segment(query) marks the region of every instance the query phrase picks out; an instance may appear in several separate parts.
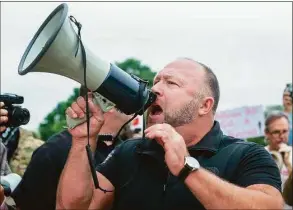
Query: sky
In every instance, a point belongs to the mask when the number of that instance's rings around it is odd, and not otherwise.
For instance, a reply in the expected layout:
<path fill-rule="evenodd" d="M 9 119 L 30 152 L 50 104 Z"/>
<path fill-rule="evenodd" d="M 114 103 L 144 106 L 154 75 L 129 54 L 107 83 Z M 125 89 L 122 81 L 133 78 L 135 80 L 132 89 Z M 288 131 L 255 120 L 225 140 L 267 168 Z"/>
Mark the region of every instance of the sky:
<path fill-rule="evenodd" d="M 211 67 L 217 76 L 220 84 L 221 94 L 218 110 L 225 110 L 245 106 L 281 104 L 282 94 L 285 84 L 292 81 L 292 2 L 286 2 L 184 2 L 153 2 L 115 2 L 69 2 L 69 15 L 73 15 L 82 25 L 82 39 L 87 48 L 97 56 L 110 62 L 121 61 L 130 57 L 138 59 L 155 71 L 162 69 L 169 62 L 179 57 L 190 57 Z M 18 74 L 18 65 L 25 50 L 36 31 L 49 14 L 61 3 L 57 2 L 1 2 L 1 93 L 13 93 L 24 97 L 23 107 L 29 109 L 31 116 L 30 123 L 22 127 L 31 130 L 36 130 L 47 114 L 55 108 L 58 102 L 66 100 L 73 92 L 73 87 L 79 87 L 78 83 L 68 78 L 53 74 L 32 72 L 22 76 Z"/>

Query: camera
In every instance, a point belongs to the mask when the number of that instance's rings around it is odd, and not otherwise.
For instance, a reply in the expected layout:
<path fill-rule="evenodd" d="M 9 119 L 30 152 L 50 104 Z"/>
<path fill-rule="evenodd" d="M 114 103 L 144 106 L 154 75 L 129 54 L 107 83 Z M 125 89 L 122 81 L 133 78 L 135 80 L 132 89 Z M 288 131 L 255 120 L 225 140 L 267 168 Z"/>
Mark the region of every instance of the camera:
<path fill-rule="evenodd" d="M 0 95 L 0 102 L 4 102 L 5 105 L 2 108 L 6 109 L 8 112 L 8 122 L 0 124 L 0 125 L 4 125 L 7 127 L 17 127 L 21 125 L 24 125 L 28 123 L 30 119 L 30 113 L 27 108 L 23 108 L 20 106 L 12 105 L 15 104 L 22 104 L 24 100 L 24 98 L 15 94 L 12 94 L 8 93 L 6 94 Z"/>

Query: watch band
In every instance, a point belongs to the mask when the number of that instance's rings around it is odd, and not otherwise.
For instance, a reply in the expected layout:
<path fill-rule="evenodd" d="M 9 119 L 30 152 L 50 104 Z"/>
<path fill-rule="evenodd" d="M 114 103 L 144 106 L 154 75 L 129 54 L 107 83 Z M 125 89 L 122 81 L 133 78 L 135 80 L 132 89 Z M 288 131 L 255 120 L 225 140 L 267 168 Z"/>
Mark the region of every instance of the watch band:
<path fill-rule="evenodd" d="M 180 172 L 178 176 L 178 178 L 179 180 L 184 182 L 187 177 L 192 170 L 190 169 L 185 165 L 181 171 Z"/>

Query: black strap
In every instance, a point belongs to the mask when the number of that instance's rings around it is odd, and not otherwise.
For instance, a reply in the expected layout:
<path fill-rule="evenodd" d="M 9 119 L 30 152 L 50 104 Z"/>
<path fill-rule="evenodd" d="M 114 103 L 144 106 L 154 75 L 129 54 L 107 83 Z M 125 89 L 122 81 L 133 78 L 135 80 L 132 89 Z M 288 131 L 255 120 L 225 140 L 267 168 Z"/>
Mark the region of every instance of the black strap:
<path fill-rule="evenodd" d="M 183 182 L 184 182 L 187 177 L 192 170 L 185 166 L 184 166 L 182 170 L 180 172 L 178 176 L 178 179 Z"/>
<path fill-rule="evenodd" d="M 89 137 L 89 112 L 88 98 L 88 94 L 85 94 L 86 100 L 86 110 L 87 128 L 88 142 L 86 146 L 86 150 L 90 166 L 90 171 L 91 169 L 92 176 L 94 183 L 96 189 L 99 189 L 105 193 L 108 192 L 113 192 L 113 190 L 109 191 L 110 190 L 106 190 L 100 187 L 99 184 L 96 172 L 95 167 L 94 168 L 95 163 L 92 152 L 90 148 Z M 70 20 L 77 26 L 78 30 L 78 40 L 77 49 L 75 55 L 76 58 L 79 49 L 79 45 L 81 46 L 82 62 L 84 70 L 84 85 L 87 90 L 88 88 L 87 89 L 86 71 L 87 65 L 86 60 L 87 62 L 85 49 L 81 39 L 81 30 L 82 26 L 73 16 L 69 16 Z"/>

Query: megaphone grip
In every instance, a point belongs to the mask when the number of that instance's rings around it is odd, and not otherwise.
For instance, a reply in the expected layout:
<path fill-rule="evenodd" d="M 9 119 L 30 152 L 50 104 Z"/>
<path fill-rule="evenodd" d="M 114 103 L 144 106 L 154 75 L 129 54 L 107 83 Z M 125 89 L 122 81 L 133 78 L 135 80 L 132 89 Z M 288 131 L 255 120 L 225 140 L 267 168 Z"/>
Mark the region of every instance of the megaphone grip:
<path fill-rule="evenodd" d="M 93 95 L 93 103 L 100 106 L 103 112 L 107 112 L 108 111 L 114 107 L 116 105 L 107 99 L 103 97 L 103 96 L 96 92 L 94 92 Z M 67 115 L 66 114 L 66 119 L 68 128 L 71 129 L 72 129 L 81 124 L 85 122 L 86 122 L 86 116 L 83 118 L 75 119 L 71 118 Z M 90 112 L 89 114 L 90 118 L 92 115 Z"/>

